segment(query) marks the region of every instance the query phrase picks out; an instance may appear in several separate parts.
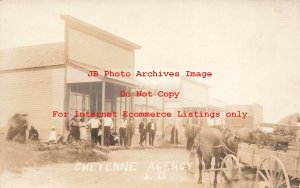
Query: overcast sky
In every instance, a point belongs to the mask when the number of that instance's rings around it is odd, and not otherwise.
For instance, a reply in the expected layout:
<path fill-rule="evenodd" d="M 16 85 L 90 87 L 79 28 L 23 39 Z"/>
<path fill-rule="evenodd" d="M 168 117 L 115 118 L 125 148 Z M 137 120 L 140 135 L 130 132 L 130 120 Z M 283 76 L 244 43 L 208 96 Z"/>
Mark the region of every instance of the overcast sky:
<path fill-rule="evenodd" d="M 142 49 L 136 52 L 135 62 L 137 70 L 146 70 L 183 71 L 187 70 L 200 71 L 213 71 L 213 78 L 207 79 L 197 79 L 210 86 L 210 95 L 222 100 L 228 104 L 241 104 L 258 103 L 264 106 L 264 122 L 275 122 L 289 113 L 300 112 L 300 1 L 216 1 L 146 1 L 141 0 L 131 1 L 57 1 L 27 1 L 1 0 L 0 5 L 0 48 L 8 48 L 21 46 L 64 41 L 64 24 L 60 18 L 60 14 L 68 14 L 141 45 Z M 158 80 L 148 78 L 145 82 L 153 82 Z"/>

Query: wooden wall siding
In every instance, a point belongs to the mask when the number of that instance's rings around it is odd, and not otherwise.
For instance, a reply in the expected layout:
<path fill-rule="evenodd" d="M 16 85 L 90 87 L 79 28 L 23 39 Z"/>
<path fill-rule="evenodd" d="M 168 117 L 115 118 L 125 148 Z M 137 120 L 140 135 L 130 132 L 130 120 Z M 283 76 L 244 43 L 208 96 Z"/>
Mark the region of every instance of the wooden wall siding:
<path fill-rule="evenodd" d="M 194 83 L 188 80 L 182 80 L 182 87 L 180 95 L 181 100 L 183 104 L 183 106 L 190 107 L 200 106 L 198 105 L 203 104 L 207 105 L 208 103 L 208 88 Z"/>
<path fill-rule="evenodd" d="M 6 126 L 7 120 L 17 112 L 26 112 L 29 116 L 30 125 L 35 125 L 42 138 L 47 139 L 50 131 L 51 127 L 55 127 L 58 133 L 62 133 L 63 123 L 63 118 L 52 118 L 52 110 L 63 111 L 64 85 L 64 68 L 58 68 L 56 69 L 49 69 L 34 71 L 28 71 L 12 73 L 0 74 L 0 88 L 3 88 L 0 93 L 0 126 Z"/>
<path fill-rule="evenodd" d="M 67 58 L 78 62 L 87 64 L 98 67 L 103 69 L 112 70 L 118 70 L 129 71 L 133 73 L 134 65 L 134 55 L 133 51 L 127 50 L 96 38 L 88 35 L 77 30 L 70 28 L 68 30 L 68 56 Z"/>

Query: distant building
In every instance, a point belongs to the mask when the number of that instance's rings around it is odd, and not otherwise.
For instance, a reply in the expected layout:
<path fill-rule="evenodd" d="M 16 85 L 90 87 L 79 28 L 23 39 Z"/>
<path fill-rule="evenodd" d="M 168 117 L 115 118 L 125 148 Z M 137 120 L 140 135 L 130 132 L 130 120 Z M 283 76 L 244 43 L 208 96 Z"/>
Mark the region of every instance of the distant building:
<path fill-rule="evenodd" d="M 225 103 L 217 99 L 212 97 L 208 95 L 209 86 L 197 81 L 184 77 L 180 77 L 175 84 L 159 84 L 152 87 L 157 90 L 172 91 L 176 91 L 180 92 L 179 98 L 168 99 L 164 99 L 163 103 L 163 106 L 160 106 L 161 110 L 172 113 L 174 117 L 168 118 L 163 118 L 161 123 L 165 129 L 166 135 L 170 134 L 171 129 L 173 124 L 179 131 L 179 138 L 181 142 L 184 142 L 185 138 L 184 134 L 186 125 L 207 126 L 213 126 L 217 127 L 222 126 L 225 124 L 224 114 L 225 110 Z M 178 111 L 185 112 L 201 112 L 216 113 L 220 113 L 220 117 L 208 118 L 210 117 L 177 117 Z M 156 103 L 159 103 L 159 100 L 156 100 Z"/>
<path fill-rule="evenodd" d="M 238 111 L 242 112 L 246 112 L 248 113 L 246 117 L 246 119 L 236 118 L 233 117 L 225 118 L 225 124 L 226 126 L 231 128 L 234 129 L 243 128 L 241 127 L 255 128 L 259 126 L 263 121 L 263 107 L 259 104 L 253 103 L 255 104 L 241 105 L 230 105 L 226 106 L 226 112 L 236 112 Z"/>

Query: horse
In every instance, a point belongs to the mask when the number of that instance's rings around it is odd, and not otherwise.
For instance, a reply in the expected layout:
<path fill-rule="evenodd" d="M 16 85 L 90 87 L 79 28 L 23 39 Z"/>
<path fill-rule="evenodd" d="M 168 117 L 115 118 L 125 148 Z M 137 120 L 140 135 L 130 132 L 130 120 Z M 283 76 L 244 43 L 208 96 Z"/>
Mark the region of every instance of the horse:
<path fill-rule="evenodd" d="M 219 168 L 221 163 L 220 158 L 221 153 L 223 144 L 222 143 L 222 135 L 220 131 L 218 129 L 214 128 L 202 128 L 199 126 L 192 126 L 187 128 L 186 132 L 187 140 L 187 150 L 191 150 L 193 147 L 196 151 L 196 152 L 199 162 L 199 173 L 198 184 L 202 184 L 202 160 L 204 161 L 205 165 L 205 169 L 210 169 L 211 165 L 212 157 L 215 157 L 215 163 L 214 167 L 215 169 Z M 217 171 L 215 171 L 214 182 L 214 186 L 216 186 L 217 182 Z M 190 140 L 193 140 L 193 144 L 191 143 L 192 141 Z"/>
<path fill-rule="evenodd" d="M 5 134 L 5 140 L 9 141 L 13 141 L 21 143 L 25 143 L 26 139 L 26 132 L 28 125 L 27 114 L 16 113 L 13 117 L 9 119 L 7 127 L 7 130 Z"/>
<path fill-rule="evenodd" d="M 229 128 L 225 128 L 222 132 L 222 137 L 226 154 L 232 154 L 236 156 L 237 154 L 238 144 L 242 142 L 249 143 L 249 145 L 252 144 L 257 144 L 258 147 L 261 148 L 261 137 L 263 133 L 261 130 L 257 129 L 258 130 L 253 130 L 249 128 L 245 127 L 246 128 L 241 128 L 237 130 L 233 130 Z"/>
<path fill-rule="evenodd" d="M 222 131 L 222 138 L 223 148 L 221 158 L 223 158 L 227 155 L 230 154 L 237 155 L 238 144 L 240 140 L 240 138 L 237 133 L 237 131 L 229 128 L 224 128 Z"/>

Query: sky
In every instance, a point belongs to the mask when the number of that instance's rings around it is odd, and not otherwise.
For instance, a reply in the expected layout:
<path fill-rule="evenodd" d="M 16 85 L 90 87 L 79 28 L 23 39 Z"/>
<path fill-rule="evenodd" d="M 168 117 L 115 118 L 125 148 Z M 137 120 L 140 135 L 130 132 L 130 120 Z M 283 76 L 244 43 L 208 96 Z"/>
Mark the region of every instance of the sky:
<path fill-rule="evenodd" d="M 290 113 L 300 112 L 300 1 L 243 0 L 239 1 L 227 0 L 200 0 L 172 1 L 168 0 L 162 1 L 130 0 L 94 1 L 96 0 L 78 1 L 55 0 L 49 1 L 27 0 L 20 1 L 12 0 L 0 0 L 0 49 L 55 42 L 62 42 L 64 38 L 64 22 L 60 18 L 60 14 L 68 14 L 112 33 L 118 35 L 142 46 L 135 54 L 135 66 L 137 70 L 148 71 L 152 70 L 175 71 L 211 71 L 214 77 L 206 79 L 196 79 L 210 86 L 209 94 L 229 104 L 244 104 L 259 103 L 264 107 L 264 122 L 275 122 Z M 150 83 L 168 83 L 173 80 L 160 80 L 149 78 L 142 81 Z"/>

